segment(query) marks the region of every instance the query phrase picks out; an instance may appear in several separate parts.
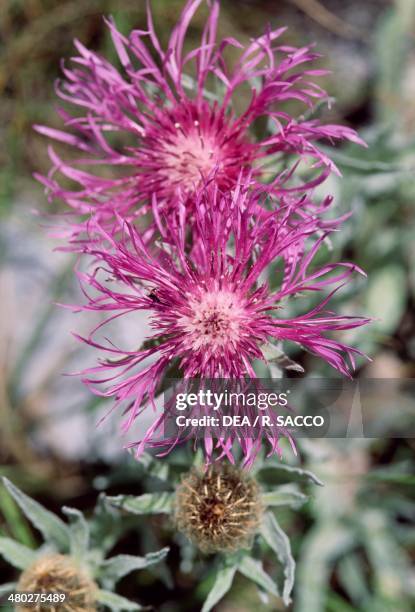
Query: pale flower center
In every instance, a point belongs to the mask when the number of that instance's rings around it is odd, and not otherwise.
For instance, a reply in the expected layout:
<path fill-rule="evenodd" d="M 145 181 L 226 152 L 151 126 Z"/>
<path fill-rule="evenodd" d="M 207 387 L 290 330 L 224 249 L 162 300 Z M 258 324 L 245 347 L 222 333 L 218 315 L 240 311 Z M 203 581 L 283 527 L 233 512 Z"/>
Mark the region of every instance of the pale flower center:
<path fill-rule="evenodd" d="M 189 342 L 194 351 L 205 347 L 213 351 L 223 349 L 232 345 L 235 349 L 243 334 L 244 325 L 246 318 L 246 312 L 243 306 L 238 301 L 237 295 L 228 291 L 223 290 L 216 292 L 206 292 L 198 299 L 192 299 L 189 303 L 191 314 L 182 317 L 180 322 L 185 331 L 189 334 Z"/>
<path fill-rule="evenodd" d="M 220 152 L 213 138 L 202 134 L 196 129 L 188 134 L 182 132 L 179 124 L 176 125 L 177 133 L 173 142 L 165 144 L 163 148 L 164 165 L 166 178 L 173 183 L 178 183 L 188 190 L 191 190 L 201 182 L 202 178 L 207 178 L 212 171 L 217 167 L 220 160 Z"/>

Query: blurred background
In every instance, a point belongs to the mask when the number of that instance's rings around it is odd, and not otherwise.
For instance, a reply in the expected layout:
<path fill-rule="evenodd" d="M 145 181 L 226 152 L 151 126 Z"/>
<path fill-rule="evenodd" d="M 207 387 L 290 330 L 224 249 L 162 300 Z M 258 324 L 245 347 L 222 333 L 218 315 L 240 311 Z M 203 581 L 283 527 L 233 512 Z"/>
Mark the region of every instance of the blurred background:
<path fill-rule="evenodd" d="M 91 329 L 92 320 L 55 306 L 55 302 L 76 303 L 80 298 L 70 255 L 52 251 L 59 244 L 48 235 L 35 211 L 56 212 L 59 204 L 48 204 L 32 172 L 46 172 L 49 166 L 45 140 L 31 129 L 34 122 L 56 126 L 54 80 L 60 76 L 60 60 L 72 56 L 74 37 L 116 62 L 116 56 L 101 16 L 112 14 L 121 32 L 144 27 L 145 0 L 0 0 L 0 288 L 0 472 L 54 511 L 64 504 L 88 511 L 103 488 L 112 494 L 143 492 L 143 473 L 125 453 L 121 453 L 116 418 L 95 426 L 109 405 L 88 394 L 77 378 L 63 375 L 92 364 L 96 355 L 77 344 L 69 332 Z M 336 214 L 353 209 L 354 215 L 333 239 L 333 258 L 352 260 L 366 271 L 369 279 L 360 281 L 336 297 L 338 311 L 366 314 L 377 319 L 368 329 L 350 333 L 348 339 L 374 360 L 359 365 L 358 376 L 380 378 L 415 378 L 415 214 L 415 0 L 222 0 L 220 35 L 232 36 L 244 42 L 261 33 L 268 22 L 274 27 L 290 26 L 284 40 L 299 47 L 314 41 L 332 74 L 321 81 L 336 103 L 322 113 L 327 121 L 338 121 L 357 128 L 370 147 L 342 146 L 331 153 L 344 178 L 332 178 L 323 188 L 336 197 Z M 291 538 L 298 569 L 293 612 L 409 612 L 415 604 L 415 529 L 414 438 L 389 438 L 386 422 L 384 436 L 376 439 L 302 441 L 300 457 L 285 459 L 313 470 L 326 484 L 301 511 L 283 511 L 278 518 Z M 199 563 L 193 572 L 185 571 L 175 548 L 168 561 L 174 588 L 163 574 L 142 572 L 122 580 L 119 592 L 163 612 L 197 612 L 211 582 L 209 561 Z M 150 531 L 154 547 L 169 543 L 167 526 L 157 519 L 140 521 L 120 542 L 116 552 L 139 554 L 147 551 L 143 530 Z M 283 609 L 281 602 L 258 603 L 256 591 L 246 579 L 239 578 L 231 592 L 216 609 L 221 612 Z M 32 546 L 39 541 L 5 493 L 0 488 L 0 531 Z M 184 0 L 151 0 L 160 40 L 166 42 Z M 329 372 L 309 355 L 294 351 L 292 356 L 314 375 Z M 201 9 L 191 27 L 188 45 L 197 44 L 206 14 Z M 1 583 L 12 579 L 15 573 L 0 560 Z M 140 321 L 142 337 L 146 335 L 145 323 Z M 391 406 L 399 420 L 399 407 Z M 121 324 L 119 334 L 129 335 Z"/>

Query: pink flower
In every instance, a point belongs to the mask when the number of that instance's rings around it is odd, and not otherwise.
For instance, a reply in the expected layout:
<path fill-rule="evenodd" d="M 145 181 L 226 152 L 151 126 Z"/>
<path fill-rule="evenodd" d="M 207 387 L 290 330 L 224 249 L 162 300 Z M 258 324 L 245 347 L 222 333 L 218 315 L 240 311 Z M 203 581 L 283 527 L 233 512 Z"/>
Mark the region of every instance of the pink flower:
<path fill-rule="evenodd" d="M 75 107 L 75 114 L 61 108 L 59 113 L 65 125 L 64 131 L 36 125 L 37 130 L 50 138 L 68 144 L 81 153 L 79 158 L 65 162 L 50 146 L 51 170 L 47 177 L 36 176 L 44 183 L 51 197 L 61 198 L 76 214 L 84 217 L 69 226 L 69 235 L 79 241 L 91 214 L 97 215 L 98 222 L 110 230 L 116 213 L 131 220 L 147 211 L 152 195 L 156 195 L 159 208 L 174 210 L 179 200 L 192 196 L 199 187 L 212 177 L 223 191 L 231 189 L 246 168 L 257 182 L 263 182 L 279 193 L 304 193 L 323 180 L 335 166 L 316 144 L 321 140 L 347 139 L 363 145 L 353 129 L 290 116 L 280 108 L 287 101 L 298 100 L 311 110 L 316 102 L 326 98 L 326 93 L 309 79 L 327 72 L 304 67 L 319 56 L 307 47 L 298 49 L 275 43 L 285 29 L 269 30 L 245 48 L 231 37 L 217 42 L 219 4 L 217 0 L 208 1 L 209 13 L 199 47 L 188 53 L 184 53 L 184 42 L 190 22 L 203 0 L 188 0 L 172 33 L 166 50 L 162 49 L 154 29 L 149 8 L 147 31 L 135 30 L 127 37 L 119 32 L 112 21 L 107 21 L 121 66 L 121 71 L 102 57 L 75 41 L 79 56 L 72 59 L 73 68 L 62 67 L 65 78 L 58 86 L 58 96 Z M 293 182 L 293 172 L 301 159 L 308 159 L 318 171 L 304 184 Z M 279 171 L 270 165 L 271 155 L 293 154 L 295 158 L 291 170 Z M 267 118 L 273 133 L 256 141 L 250 128 L 258 118 Z M 241 115 L 233 107 L 242 86 L 249 87 L 252 97 Z M 228 46 L 240 49 L 240 56 L 233 70 L 228 70 L 223 53 Z M 213 80 L 223 89 L 223 97 L 214 100 L 208 91 Z M 73 181 L 73 188 L 62 187 L 56 177 L 58 172 Z M 197 71 L 194 82 L 186 75 L 194 65 Z"/>
<path fill-rule="evenodd" d="M 116 346 L 110 341 L 102 343 L 94 336 L 103 323 L 84 341 L 108 354 L 109 358 L 85 373 L 84 381 L 96 394 L 115 397 L 116 406 L 124 405 L 128 416 L 123 428 L 128 429 L 147 405 L 153 405 L 166 371 L 175 366 L 179 377 L 224 378 L 256 377 L 252 363 L 255 358 L 265 361 L 262 349 L 270 342 L 290 341 L 301 345 L 347 376 L 354 365 L 354 355 L 360 352 L 329 336 L 333 332 L 355 328 L 368 322 L 366 318 L 337 315 L 325 309 L 330 298 L 358 267 L 348 263 L 328 264 L 320 268 L 313 266 L 313 259 L 326 236 L 315 237 L 316 220 L 303 212 L 301 200 L 262 214 L 261 223 L 252 221 L 259 195 L 238 190 L 231 196 L 207 189 L 199 194 L 194 210 L 198 238 L 189 257 L 185 249 L 185 215 L 179 216 L 183 223 L 170 229 L 172 244 L 147 245 L 133 225 L 125 224 L 123 239 L 116 240 L 102 229 L 108 248 L 90 249 L 97 262 L 94 273 L 80 273 L 81 282 L 93 289 L 83 309 L 113 312 L 103 325 L 109 325 L 113 319 L 133 311 L 149 311 L 154 334 L 143 348 L 131 351 Z M 330 290 L 313 309 L 295 317 L 284 316 L 287 301 L 294 297 L 322 291 Z M 163 424 L 163 414 L 154 423 L 137 445 L 140 453 L 147 445 L 158 446 L 154 436 Z M 273 261 L 276 265 L 274 274 L 283 277 L 277 289 L 271 289 L 263 274 Z M 251 446 L 243 451 L 250 456 L 258 446 Z M 301 224 L 292 222 L 301 211 Z M 170 216 L 159 224 L 169 226 Z M 118 282 L 107 283 L 108 274 Z M 291 254 L 290 258 L 285 257 L 288 248 Z M 230 434 L 232 443 L 236 434 Z"/>

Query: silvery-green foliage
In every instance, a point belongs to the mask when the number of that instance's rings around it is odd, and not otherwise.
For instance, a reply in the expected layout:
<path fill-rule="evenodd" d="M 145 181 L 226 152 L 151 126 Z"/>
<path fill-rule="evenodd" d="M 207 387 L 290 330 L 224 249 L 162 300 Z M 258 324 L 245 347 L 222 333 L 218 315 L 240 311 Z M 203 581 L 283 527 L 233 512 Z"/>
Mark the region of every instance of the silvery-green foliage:
<path fill-rule="evenodd" d="M 234 579 L 238 572 L 256 585 L 261 599 L 271 596 L 286 606 L 290 604 L 295 574 L 295 563 L 292 553 L 289 538 L 277 521 L 278 510 L 283 507 L 297 509 L 308 501 L 309 497 L 299 488 L 324 484 L 312 472 L 284 464 L 275 460 L 257 459 L 252 472 L 261 487 L 261 498 L 264 510 L 252 550 L 243 550 L 232 553 L 217 553 L 213 571 L 213 583 L 202 607 L 202 612 L 209 612 L 231 590 Z M 180 475 L 189 470 L 189 463 L 181 462 L 174 467 L 171 462 L 170 478 L 165 480 L 165 488 L 170 490 L 151 494 L 147 493 L 138 496 L 128 495 L 121 495 L 105 498 L 108 504 L 124 511 L 126 515 L 161 514 L 171 515 L 174 505 L 174 486 L 180 482 Z M 263 547 L 273 554 L 276 562 L 281 567 L 282 573 L 281 584 L 264 569 L 262 560 L 256 557 L 256 545 Z M 178 537 L 183 549 L 183 556 L 186 560 L 184 565 L 190 569 L 193 556 L 189 554 L 190 543 Z M 276 485 L 269 484 L 269 472 L 275 473 Z M 151 462 L 147 463 L 151 475 Z M 193 464 L 200 464 L 196 457 Z"/>
<path fill-rule="evenodd" d="M 98 524 L 101 518 L 108 523 L 117 520 L 111 514 L 114 510 L 106 506 L 102 498 L 98 502 L 95 513 L 90 521 L 76 508 L 63 507 L 62 512 L 68 517 L 68 524 L 55 514 L 47 510 L 40 504 L 24 493 L 7 479 L 3 478 L 4 485 L 26 517 L 44 538 L 44 544 L 35 550 L 7 537 L 0 537 L 0 555 L 17 570 L 23 571 L 46 553 L 51 551 L 71 556 L 88 569 L 91 577 L 103 588 L 98 591 L 97 601 L 113 611 L 130 610 L 143 610 L 142 606 L 112 592 L 117 582 L 130 572 L 146 568 L 164 560 L 169 549 L 165 548 L 144 556 L 122 555 L 106 558 L 106 542 L 93 537 L 101 532 Z M 7 594 L 15 589 L 17 583 L 9 583 L 0 586 L 0 594 Z"/>
<path fill-rule="evenodd" d="M 394 464 L 367 473 L 367 451 L 374 440 L 357 440 L 349 439 L 344 446 L 329 440 L 317 440 L 304 444 L 307 464 L 325 481 L 325 488 L 319 490 L 310 507 L 313 525 L 302 540 L 297 571 L 297 593 L 294 612 L 319 612 L 327 606 L 348 610 L 398 610 L 402 612 L 409 612 L 413 607 L 410 602 L 415 601 L 415 588 L 412 578 L 411 560 L 401 542 L 412 530 L 400 532 L 399 517 L 406 516 L 409 521 L 414 518 L 414 503 L 400 494 L 390 495 L 385 493 L 386 488 L 392 484 L 396 492 L 413 487 L 415 480 L 411 473 L 411 467 L 408 463 Z M 345 595 L 341 598 L 331 588 L 331 580 L 334 573 Z"/>

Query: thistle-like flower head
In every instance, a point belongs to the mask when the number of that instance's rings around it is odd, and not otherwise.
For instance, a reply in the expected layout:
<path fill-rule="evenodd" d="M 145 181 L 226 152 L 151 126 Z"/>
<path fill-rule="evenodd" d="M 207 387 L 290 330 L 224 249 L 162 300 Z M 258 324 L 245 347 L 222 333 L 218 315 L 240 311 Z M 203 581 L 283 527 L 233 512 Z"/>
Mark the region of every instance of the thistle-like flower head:
<path fill-rule="evenodd" d="M 38 176 L 52 196 L 64 200 L 77 214 L 86 215 L 86 222 L 92 212 L 111 229 L 114 212 L 131 219 L 147 211 L 152 196 L 156 195 L 159 207 L 172 210 L 183 198 L 192 204 L 192 195 L 210 178 L 224 191 L 231 189 L 245 170 L 253 175 L 254 182 L 263 181 L 270 190 L 295 193 L 309 191 L 336 167 L 316 143 L 321 140 L 346 139 L 363 144 L 352 129 L 335 125 L 323 125 L 317 120 L 291 117 L 280 106 L 288 101 L 300 101 L 307 109 L 326 97 L 325 91 L 309 80 L 327 71 L 304 67 L 319 56 L 307 47 L 299 49 L 276 43 L 286 28 L 270 30 L 245 47 L 233 38 L 217 40 L 219 0 L 207 1 L 209 12 L 200 46 L 188 53 L 184 51 L 186 35 L 193 16 L 205 0 L 188 0 L 164 51 L 157 37 L 149 7 L 147 30 L 134 30 L 127 36 L 120 33 L 112 21 L 107 22 L 119 59 L 120 70 L 104 58 L 75 41 L 79 55 L 72 60 L 72 68 L 63 67 L 65 79 L 58 85 L 58 95 L 78 110 L 73 114 L 61 108 L 60 114 L 65 124 L 65 130 L 37 126 L 38 131 L 79 151 L 82 156 L 67 163 L 50 147 L 50 155 L 53 165 L 47 177 Z M 316 170 L 313 177 L 303 183 L 292 184 L 293 171 L 300 160 L 309 160 Z M 294 155 L 292 171 L 269 169 L 269 163 L 275 155 Z M 249 87 L 252 95 L 243 112 L 236 112 L 234 103 L 242 87 Z M 260 118 L 269 120 L 270 132 L 261 139 L 255 139 L 252 129 L 254 122 Z M 223 54 L 228 47 L 236 47 L 239 57 L 232 69 L 228 67 Z M 84 220 L 70 226 L 70 233 L 78 238 L 85 228 Z M 73 182 L 73 188 L 63 187 L 55 175 L 60 173 Z M 216 98 L 207 91 L 213 83 L 224 91 Z M 116 136 L 118 146 L 114 145 L 112 135 Z M 195 80 L 187 75 L 196 72 Z"/>
<path fill-rule="evenodd" d="M 27 519 L 41 532 L 45 539 L 43 545 L 35 550 L 4 536 L 0 536 L 0 555 L 20 572 L 19 581 L 0 585 L 1 593 L 10 593 L 18 612 L 33 610 L 40 612 L 94 612 L 104 606 L 112 610 L 141 608 L 138 604 L 118 595 L 114 591 L 116 583 L 124 576 L 134 570 L 145 568 L 161 561 L 168 552 L 167 548 L 140 557 L 131 555 L 118 555 L 105 559 L 108 549 L 113 547 L 116 538 L 108 537 L 103 541 L 101 520 L 107 520 L 107 509 L 101 496 L 91 519 L 87 520 L 79 510 L 67 507 L 62 509 L 65 514 L 70 517 L 70 523 L 66 524 L 56 515 L 28 496 L 4 477 L 3 484 Z M 40 594 L 38 601 L 23 598 L 23 594 Z M 95 533 L 101 534 L 97 539 Z"/>
<path fill-rule="evenodd" d="M 250 547 L 255 532 L 260 522 L 263 510 L 259 488 L 254 478 L 241 470 L 224 463 L 219 465 L 212 466 L 205 472 L 194 469 L 183 477 L 181 484 L 177 487 L 176 492 L 174 510 L 174 517 L 178 530 L 184 534 L 203 552 L 207 553 L 232 551 Z"/>
<path fill-rule="evenodd" d="M 134 311 L 148 311 L 155 334 L 142 349 L 127 350 L 110 343 L 102 343 L 92 334 L 83 340 L 107 353 L 110 358 L 86 373 L 84 380 L 96 393 L 115 397 L 117 403 L 127 406 L 128 417 L 123 426 L 127 430 L 148 403 L 153 404 L 163 377 L 174 366 L 179 377 L 224 378 L 256 377 L 252 361 L 259 359 L 264 361 L 263 348 L 270 342 L 292 341 L 302 345 L 347 376 L 354 363 L 353 355 L 360 352 L 329 337 L 330 332 L 352 328 L 368 322 L 365 318 L 336 315 L 324 309 L 330 297 L 357 267 L 347 263 L 331 264 L 313 269 L 312 261 L 325 237 L 315 238 L 315 220 L 304 218 L 301 224 L 291 224 L 295 208 L 292 204 L 264 214 L 260 223 L 255 223 L 252 212 L 259 204 L 249 191 L 234 193 L 232 201 L 217 194 L 216 199 L 208 189 L 205 195 L 209 202 L 204 204 L 202 199 L 196 207 L 197 238 L 191 248 L 191 258 L 184 248 L 185 224 L 171 232 L 173 243 L 148 246 L 134 227 L 128 225 L 123 240 L 113 240 L 106 234 L 108 248 L 90 250 L 98 262 L 95 272 L 79 275 L 82 281 L 93 289 L 84 310 L 115 311 L 106 322 L 107 326 L 116 317 Z M 300 294 L 323 291 L 328 287 L 333 289 L 314 308 L 296 317 L 283 316 L 287 302 Z M 276 265 L 275 274 L 282 276 L 278 288 L 271 289 L 263 274 L 272 261 Z M 162 416 L 151 426 L 138 447 L 140 453 L 164 421 Z M 291 248 L 291 257 L 287 260 L 284 253 Z M 305 249 L 308 234 L 312 243 Z M 246 453 L 251 455 L 252 447 L 247 446 Z M 107 283 L 108 273 L 113 280 Z"/>
<path fill-rule="evenodd" d="M 257 584 L 269 594 L 283 600 L 286 607 L 290 606 L 295 572 L 295 563 L 291 550 L 289 538 L 278 523 L 277 516 L 282 507 L 298 508 L 309 499 L 303 492 L 310 486 L 323 484 L 313 473 L 271 458 L 265 461 L 260 456 L 252 470 L 248 473 L 232 466 L 226 462 L 216 463 L 205 470 L 198 460 L 191 470 L 182 463 L 177 464 L 173 458 L 174 468 L 160 471 L 158 460 L 146 455 L 145 460 L 147 475 L 152 474 L 165 484 L 165 490 L 141 495 L 120 495 L 106 498 L 107 503 L 127 513 L 138 516 L 160 514 L 168 515 L 175 527 L 203 552 L 217 552 L 216 563 L 217 570 L 215 581 L 204 605 L 205 609 L 212 609 L 230 588 L 237 572 Z M 281 585 L 275 581 L 275 568 L 272 562 L 273 576 L 269 575 L 263 564 L 264 550 L 268 550 L 277 564 L 282 564 Z M 252 546 L 254 537 L 258 546 Z M 261 558 L 255 558 L 259 551 Z"/>
<path fill-rule="evenodd" d="M 18 591 L 42 594 L 49 596 L 54 594 L 66 596 L 64 603 L 49 601 L 39 604 L 38 610 L 42 612 L 53 612 L 61 607 L 69 612 L 93 612 L 97 609 L 96 602 L 96 592 L 98 587 L 85 571 L 75 560 L 69 556 L 60 554 L 49 554 L 39 557 L 36 561 L 22 572 L 17 587 Z M 26 612 L 34 607 L 22 605 L 17 607 L 18 612 Z"/>

